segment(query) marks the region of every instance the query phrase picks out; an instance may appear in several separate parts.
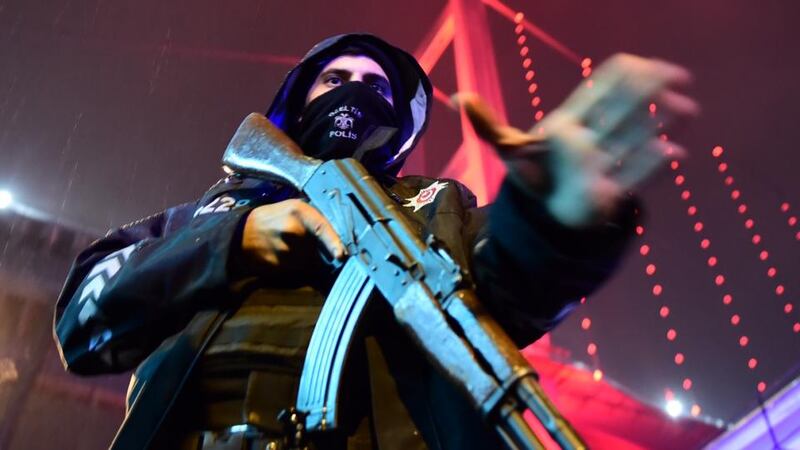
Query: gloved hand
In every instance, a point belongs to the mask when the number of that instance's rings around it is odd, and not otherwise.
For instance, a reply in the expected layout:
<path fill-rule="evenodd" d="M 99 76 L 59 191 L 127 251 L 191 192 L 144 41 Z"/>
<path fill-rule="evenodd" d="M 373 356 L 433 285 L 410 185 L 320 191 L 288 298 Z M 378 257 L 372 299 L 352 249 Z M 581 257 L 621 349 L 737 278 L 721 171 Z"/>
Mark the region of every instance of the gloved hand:
<path fill-rule="evenodd" d="M 663 61 L 618 53 L 596 69 L 590 83 L 584 82 L 558 107 L 527 133 L 499 122 L 492 111 L 476 94 L 457 94 L 452 100 L 464 108 L 477 133 L 496 147 L 507 166 L 509 179 L 525 190 L 542 199 L 551 215 L 562 224 L 573 227 L 584 227 L 610 218 L 624 193 L 651 176 L 659 165 L 668 158 L 680 158 L 686 151 L 676 143 L 658 138 L 676 118 L 694 115 L 700 110 L 694 100 L 672 89 L 689 83 L 691 75 L 685 68 Z M 649 109 L 650 102 L 657 104 L 656 115 Z"/>
<path fill-rule="evenodd" d="M 280 202 L 255 208 L 248 215 L 243 228 L 239 266 L 244 267 L 247 274 L 268 273 L 278 277 L 283 273 L 295 272 L 319 265 L 320 257 L 318 250 L 320 242 L 326 252 L 337 260 L 342 260 L 346 255 L 346 250 L 341 240 L 332 227 L 329 221 L 314 207 L 299 199 L 289 199 Z"/>

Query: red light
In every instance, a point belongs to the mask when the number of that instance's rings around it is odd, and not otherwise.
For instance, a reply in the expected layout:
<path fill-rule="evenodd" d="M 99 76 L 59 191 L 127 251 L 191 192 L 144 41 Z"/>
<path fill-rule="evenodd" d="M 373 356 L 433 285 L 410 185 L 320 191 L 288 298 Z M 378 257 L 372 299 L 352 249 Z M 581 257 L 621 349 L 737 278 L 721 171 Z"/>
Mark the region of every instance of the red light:
<path fill-rule="evenodd" d="M 589 67 L 585 68 L 584 68 L 581 73 L 584 78 L 588 77 L 591 75 L 592 71 L 593 70 Z"/>
<path fill-rule="evenodd" d="M 589 343 L 587 347 L 587 353 L 591 356 L 595 355 L 597 350 L 597 348 L 596 344 L 592 343 Z"/>
<path fill-rule="evenodd" d="M 584 68 L 591 66 L 592 62 L 592 61 L 589 57 L 585 58 L 581 61 L 581 67 Z"/>
<path fill-rule="evenodd" d="M 591 324 L 591 320 L 587 317 L 588 318 L 583 318 L 581 322 L 581 327 L 583 330 L 587 330 L 590 328 Z"/>
<path fill-rule="evenodd" d="M 800 322 L 795 322 L 793 326 L 793 331 L 796 333 L 800 333 Z"/>
<path fill-rule="evenodd" d="M 521 34 L 524 29 L 523 25 L 520 24 L 516 26 L 514 30 L 516 34 Z"/>
<path fill-rule="evenodd" d="M 663 318 L 664 318 L 668 317 L 669 313 L 670 312 L 668 307 L 666 306 L 662 306 L 659 311 L 659 315 Z"/>
<path fill-rule="evenodd" d="M 681 185 L 683 184 L 685 180 L 684 176 L 680 175 L 676 176 L 674 181 L 676 185 L 680 186 Z"/>
<path fill-rule="evenodd" d="M 535 107 L 536 107 L 540 104 L 541 100 L 541 98 L 537 96 L 531 100 L 531 105 Z"/>
<path fill-rule="evenodd" d="M 594 381 L 598 381 L 598 382 L 602 379 L 603 375 L 603 373 L 601 370 L 597 369 L 596 368 L 593 372 L 593 377 Z"/>
<path fill-rule="evenodd" d="M 717 258 L 713 256 L 709 257 L 707 262 L 710 267 L 714 267 L 717 263 Z"/>
<path fill-rule="evenodd" d="M 670 329 L 667 331 L 666 338 L 670 341 L 674 341 L 677 335 L 677 334 L 676 330 L 672 329 Z"/>
<path fill-rule="evenodd" d="M 766 250 L 762 250 L 759 255 L 759 258 L 763 261 L 767 260 L 769 255 L 767 251 Z"/>
<path fill-rule="evenodd" d="M 524 44 L 526 40 L 527 39 L 525 35 L 522 35 L 518 37 L 517 42 L 520 45 Z"/>
<path fill-rule="evenodd" d="M 523 46 L 520 50 L 519 54 L 521 55 L 519 56 L 525 56 L 529 53 L 529 49 L 527 46 Z"/>
<path fill-rule="evenodd" d="M 673 160 L 670 164 L 671 169 L 673 170 L 677 170 L 679 167 L 679 162 Z"/>
<path fill-rule="evenodd" d="M 770 267 L 767 271 L 767 276 L 771 278 L 773 278 L 776 274 L 777 271 L 776 271 L 775 267 Z"/>
<path fill-rule="evenodd" d="M 760 243 L 761 239 L 761 236 L 757 234 L 754 234 L 752 238 L 752 242 L 753 244 L 757 244 Z"/>
<path fill-rule="evenodd" d="M 759 393 L 763 393 L 766 389 L 766 383 L 762 381 L 763 382 L 759 382 L 757 386 L 757 389 Z"/>
<path fill-rule="evenodd" d="M 798 231 L 795 235 L 795 239 L 799 241 L 800 241 L 800 231 Z"/>
<path fill-rule="evenodd" d="M 710 244 L 710 240 L 708 239 L 703 239 L 700 244 L 701 248 L 705 249 L 709 248 Z"/>
<path fill-rule="evenodd" d="M 793 226 L 797 224 L 797 217 L 793 216 L 788 219 L 788 224 L 791 226 Z"/>
<path fill-rule="evenodd" d="M 755 369 L 758 363 L 757 359 L 755 358 L 750 358 L 748 361 L 748 367 L 751 369 Z"/>
<path fill-rule="evenodd" d="M 532 64 L 532 62 L 531 58 L 525 58 L 522 64 L 525 69 L 529 68 Z"/>
<path fill-rule="evenodd" d="M 580 300 L 581 305 L 582 304 L 585 304 L 586 302 L 586 297 L 582 297 Z"/>
<path fill-rule="evenodd" d="M 674 398 L 674 394 L 672 390 L 670 389 L 665 389 L 665 398 L 667 401 L 675 399 Z"/>
<path fill-rule="evenodd" d="M 682 200 L 687 200 L 690 198 L 691 194 L 689 190 L 684 190 L 683 192 L 682 190 L 681 196 Z"/>
<path fill-rule="evenodd" d="M 544 112 L 540 110 L 536 112 L 534 116 L 534 119 L 538 121 L 541 120 L 544 115 Z"/>
<path fill-rule="evenodd" d="M 650 251 L 650 247 L 647 245 L 645 244 L 640 247 L 640 253 L 642 256 L 646 256 L 649 252 Z"/>
<path fill-rule="evenodd" d="M 698 209 L 694 206 L 690 206 L 687 210 L 688 215 L 693 216 L 696 214 L 697 210 Z"/>
<path fill-rule="evenodd" d="M 725 294 L 723 297 L 723 303 L 726 305 L 730 305 L 732 302 L 732 296 L 729 294 Z"/>
<path fill-rule="evenodd" d="M 721 146 L 715 146 L 712 150 L 712 154 L 714 157 L 718 157 L 721 156 L 724 150 L 723 149 Z"/>
<path fill-rule="evenodd" d="M 649 111 L 651 115 L 655 115 L 656 111 L 657 111 L 657 107 L 655 103 L 650 103 L 649 106 Z"/>
<path fill-rule="evenodd" d="M 740 192 L 739 190 L 735 190 L 731 192 L 731 197 L 733 200 L 737 200 L 740 196 Z"/>
<path fill-rule="evenodd" d="M 636 226 L 635 231 L 637 235 L 643 235 L 644 231 L 644 227 L 640 226 Z"/>
<path fill-rule="evenodd" d="M 692 382 L 691 379 L 687 378 L 686 377 L 683 381 L 682 386 L 685 391 L 686 391 L 690 390 L 692 386 Z"/>
<path fill-rule="evenodd" d="M 656 271 L 656 266 L 653 264 L 648 264 L 646 267 L 646 271 L 647 275 L 653 275 Z"/>
<path fill-rule="evenodd" d="M 519 12 L 515 14 L 514 18 L 514 22 L 519 24 L 520 23 L 521 23 L 524 18 L 524 14 L 521 12 Z"/>
<path fill-rule="evenodd" d="M 525 80 L 530 81 L 535 75 L 535 74 L 533 70 L 528 70 L 525 75 Z M 538 87 L 535 83 L 533 83 L 529 86 L 528 90 L 530 94 L 531 93 L 535 92 Z"/>
<path fill-rule="evenodd" d="M 789 203 L 785 202 L 781 204 L 780 208 L 782 212 L 786 212 L 788 211 L 790 207 Z"/>
<path fill-rule="evenodd" d="M 752 229 L 754 225 L 754 223 L 753 219 L 747 219 L 745 222 L 745 227 L 748 229 Z"/>
<path fill-rule="evenodd" d="M 778 285 L 777 287 L 776 285 L 775 291 L 776 295 L 781 295 L 784 293 L 785 289 L 783 285 Z"/>
<path fill-rule="evenodd" d="M 691 406 L 691 414 L 693 417 L 697 417 L 699 416 L 701 412 L 701 408 L 699 405 L 695 404 Z"/>
<path fill-rule="evenodd" d="M 728 167 L 726 163 L 720 163 L 718 166 L 718 168 L 719 172 L 724 173 L 727 169 Z"/>
<path fill-rule="evenodd" d="M 731 176 L 727 176 L 724 181 L 725 184 L 728 185 L 732 185 L 734 181 L 734 178 Z"/>
<path fill-rule="evenodd" d="M 737 314 L 733 314 L 735 315 L 732 315 L 730 320 L 731 324 L 735 326 L 739 324 L 741 319 L 740 320 L 740 316 Z"/>
<path fill-rule="evenodd" d="M 681 353 L 676 353 L 674 359 L 675 364 L 680 365 L 681 365 L 684 363 L 685 359 L 684 355 Z"/>
<path fill-rule="evenodd" d="M 662 141 L 666 142 L 668 139 L 668 138 L 667 134 L 663 133 L 659 135 L 659 139 Z M 671 154 L 671 153 L 668 148 L 667 154 Z"/>
<path fill-rule="evenodd" d="M 724 284 L 725 283 L 725 279 L 723 275 L 720 274 L 715 277 L 715 281 L 714 281 L 717 286 L 720 286 Z"/>
<path fill-rule="evenodd" d="M 784 306 L 784 311 L 786 314 L 790 314 L 792 312 L 793 308 L 793 304 L 791 303 L 786 303 Z"/>
<path fill-rule="evenodd" d="M 749 339 L 747 336 L 741 336 L 739 340 L 739 345 L 742 347 L 744 347 L 748 345 Z"/>
<path fill-rule="evenodd" d="M 703 227 L 703 223 L 699 221 L 694 224 L 694 230 L 695 232 L 699 232 L 702 231 Z"/>
<path fill-rule="evenodd" d="M 652 288 L 652 294 L 655 296 L 660 296 L 663 290 L 663 287 L 659 284 L 655 284 Z"/>
<path fill-rule="evenodd" d="M 746 204 L 740 204 L 738 207 L 738 211 L 740 214 L 744 214 L 747 210 L 747 208 Z"/>

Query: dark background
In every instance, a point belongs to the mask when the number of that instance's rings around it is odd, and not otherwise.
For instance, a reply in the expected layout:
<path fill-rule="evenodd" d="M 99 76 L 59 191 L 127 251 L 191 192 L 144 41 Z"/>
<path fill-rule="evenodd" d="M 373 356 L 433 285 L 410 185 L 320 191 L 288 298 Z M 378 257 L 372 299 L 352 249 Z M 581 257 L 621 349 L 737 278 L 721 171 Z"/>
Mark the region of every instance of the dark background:
<path fill-rule="evenodd" d="M 800 334 L 792 331 L 800 306 L 784 314 L 784 304 L 797 301 L 800 243 L 787 219 L 798 211 L 797 171 L 800 106 L 800 61 L 798 57 L 800 6 L 791 1 L 722 1 L 552 0 L 533 2 L 509 0 L 508 5 L 595 64 L 618 51 L 661 57 L 687 66 L 697 79 L 689 91 L 703 106 L 702 116 L 675 135 L 692 154 L 680 167 L 687 184 L 676 189 L 669 170 L 642 189 L 647 211 L 646 231 L 614 280 L 554 332 L 553 342 L 570 350 L 573 358 L 603 370 L 606 377 L 646 401 L 662 404 L 666 388 L 688 404 L 699 403 L 706 418 L 735 421 L 755 406 L 756 382 L 765 381 L 769 395 L 799 373 Z M 348 31 L 369 31 L 413 52 L 420 44 L 446 3 L 417 0 L 381 2 L 150 0 L 0 0 L 0 188 L 13 192 L 18 202 L 58 222 L 78 227 L 95 235 L 171 205 L 195 199 L 220 176 L 219 157 L 240 120 L 250 111 L 263 111 L 292 61 L 325 36 Z M 530 125 L 532 115 L 512 23 L 491 10 L 487 11 L 509 118 L 518 126 Z M 545 112 L 556 106 L 580 79 L 579 67 L 528 36 Z M 433 176 L 441 170 L 460 142 L 459 118 L 437 102 L 424 150 L 410 161 L 411 168 Z M 434 84 L 448 95 L 456 89 L 452 50 L 448 50 L 431 74 Z M 710 150 L 716 145 L 725 146 L 724 158 L 743 197 L 734 204 Z M 742 222 L 752 217 L 763 242 L 756 248 Z M 7 266 L 17 257 L 5 245 L 0 259 Z M 655 280 L 665 287 L 659 299 L 649 293 Z M 644 275 L 645 264 L 651 262 L 659 268 L 654 278 Z M 669 343 L 664 336 L 668 327 L 676 328 L 679 339 Z M 646 261 L 636 251 L 643 242 L 652 246 Z M 585 355 L 590 340 L 599 346 L 595 359 Z M 682 367 L 671 362 L 676 350 L 687 356 Z M 578 322 L 585 317 L 593 319 L 590 330 L 582 332 Z M 734 295 L 733 305 L 725 306 L 720 299 L 725 291 Z M 702 236 L 712 240 L 710 252 L 698 248 Z M 657 314 L 663 304 L 673 311 L 666 321 Z M 728 320 L 733 312 L 741 314 L 741 323 L 733 328 Z M 693 219 L 684 213 L 690 202 L 699 208 Z M 727 278 L 722 289 L 712 283 L 719 272 Z M 738 346 L 738 337 L 744 334 L 751 339 L 745 350 Z M 758 251 L 769 250 L 769 264 L 758 261 Z M 743 201 L 749 208 L 745 216 L 736 213 L 736 205 Z M 706 227 L 698 235 L 691 227 L 698 218 Z M 714 269 L 705 264 L 711 253 L 720 260 Z M 691 202 L 679 199 L 683 188 L 691 189 Z M 680 382 L 689 376 L 694 384 L 686 393 Z M 756 370 L 746 368 L 749 357 L 758 357 Z M 778 268 L 775 280 L 765 276 L 769 266 Z M 777 282 L 786 286 L 782 297 L 773 293 Z M 783 201 L 792 205 L 786 214 L 778 208 Z"/>

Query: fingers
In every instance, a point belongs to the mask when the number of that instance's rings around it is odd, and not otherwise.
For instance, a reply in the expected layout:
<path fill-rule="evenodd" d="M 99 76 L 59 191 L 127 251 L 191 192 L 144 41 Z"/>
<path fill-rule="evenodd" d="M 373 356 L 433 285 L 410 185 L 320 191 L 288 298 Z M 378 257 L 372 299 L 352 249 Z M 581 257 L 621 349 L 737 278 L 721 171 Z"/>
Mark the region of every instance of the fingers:
<path fill-rule="evenodd" d="M 346 248 L 328 220 L 314 207 L 299 199 L 291 199 L 280 202 L 256 207 L 248 215 L 243 229 L 241 244 L 242 266 L 252 269 L 264 266 L 274 268 L 280 266 L 290 267 L 301 266 L 308 262 L 306 257 L 316 244 L 309 235 L 313 235 L 333 258 L 340 260 L 346 256 Z"/>
<path fill-rule="evenodd" d="M 615 162 L 628 157 L 628 153 L 643 151 L 642 147 L 646 147 L 651 139 L 658 134 L 664 133 L 670 130 L 671 126 L 677 119 L 698 114 L 700 109 L 695 101 L 689 97 L 673 91 L 665 91 L 660 94 L 657 103 L 644 107 L 629 116 L 613 128 L 606 130 L 605 134 L 597 134 L 597 146 L 602 148 L 610 154 Z M 673 148 L 677 147 L 673 143 Z"/>
<path fill-rule="evenodd" d="M 657 169 L 665 162 L 670 159 L 679 159 L 685 157 L 686 153 L 685 149 L 673 142 L 654 138 L 647 142 L 639 151 L 633 152 L 625 159 L 621 161 L 620 165 L 610 172 L 609 177 L 612 179 L 620 186 L 621 190 L 629 190 L 645 180 Z"/>
<path fill-rule="evenodd" d="M 666 110 L 677 116 L 697 116 L 700 112 L 700 106 L 695 100 L 674 90 L 665 90 L 660 93 L 654 102 L 661 108 Z"/>
<path fill-rule="evenodd" d="M 340 238 L 333 228 L 328 220 L 315 208 L 302 201 L 297 201 L 295 208 L 295 215 L 302 223 L 305 229 L 315 235 L 318 239 L 332 256 L 337 259 L 343 259 L 346 255 L 346 249 Z"/>
<path fill-rule="evenodd" d="M 592 86 L 582 83 L 563 104 L 562 108 L 577 120 L 598 131 L 602 135 L 606 134 L 606 129 L 613 129 L 630 114 L 651 101 L 658 99 L 659 93 L 687 85 L 691 80 L 691 75 L 688 70 L 680 66 L 660 60 L 644 58 L 625 54 L 618 54 L 611 58 L 597 69 L 592 77 Z M 672 105 L 664 105 L 668 108 Z"/>
<path fill-rule="evenodd" d="M 501 156 L 505 156 L 506 153 L 519 151 L 523 148 L 542 142 L 543 139 L 501 122 L 494 111 L 479 95 L 472 93 L 457 93 L 451 97 L 452 106 L 463 108 L 470 122 L 478 136 L 490 143 L 498 150 Z"/>

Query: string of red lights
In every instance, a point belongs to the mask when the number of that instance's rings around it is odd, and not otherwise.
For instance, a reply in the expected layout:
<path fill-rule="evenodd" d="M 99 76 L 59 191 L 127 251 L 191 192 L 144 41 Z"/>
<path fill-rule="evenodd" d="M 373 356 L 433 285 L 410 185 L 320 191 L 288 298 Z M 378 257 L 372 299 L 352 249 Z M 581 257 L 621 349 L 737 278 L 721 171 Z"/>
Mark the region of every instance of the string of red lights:
<path fill-rule="evenodd" d="M 530 53 L 530 48 L 526 44 L 528 37 L 525 32 L 525 28 L 522 23 L 525 15 L 521 12 L 517 12 L 514 16 L 514 22 L 516 25 L 514 30 L 517 37 L 516 42 L 519 47 L 519 54 L 522 59 L 522 67 L 524 71 L 524 77 L 528 84 L 528 92 L 531 97 L 530 104 L 535 110 L 533 118 L 537 123 L 545 114 L 541 106 L 541 98 L 537 93 L 539 86 L 534 80 L 535 76 L 535 72 L 533 69 L 533 59 Z"/>
<path fill-rule="evenodd" d="M 680 198 L 689 205 L 686 210 L 686 214 L 693 222 L 692 227 L 694 232 L 701 236 L 699 243 L 700 248 L 708 254 L 706 263 L 709 268 L 716 272 L 713 276 L 714 285 L 721 291 L 722 302 L 725 307 L 733 310 L 729 319 L 730 326 L 738 330 L 743 328 L 741 315 L 735 309 L 732 295 L 727 289 L 727 282 L 724 272 L 718 268 L 719 259 L 711 247 L 711 241 L 704 232 L 705 224 L 700 218 L 700 211 L 696 204 L 691 202 L 692 194 L 689 188 L 686 176 L 681 170 L 679 161 L 674 160 L 670 162 L 670 167 L 676 174 L 673 180 L 676 188 L 680 190 Z M 752 350 L 748 352 L 748 348 L 752 349 L 751 338 L 744 332 L 738 339 L 738 345 L 743 352 L 747 352 L 747 368 L 755 374 L 758 366 L 758 359 Z M 758 392 L 764 392 L 766 388 L 766 382 L 760 379 L 756 385 Z M 726 171 L 728 166 L 721 166 L 720 172 Z M 760 236 L 754 239 L 754 244 L 760 242 Z M 651 112 L 655 113 L 655 105 L 651 105 Z M 662 139 L 667 140 L 667 135 L 661 135 Z M 746 211 L 746 204 L 741 211 Z M 738 199 L 739 194 L 734 195 Z"/>
<path fill-rule="evenodd" d="M 742 216 L 744 227 L 752 233 L 750 240 L 757 252 L 759 261 L 767 266 L 764 274 L 776 283 L 773 292 L 780 302 L 786 294 L 786 286 L 778 280 L 778 271 L 777 264 L 769 262 L 770 253 L 761 234 L 757 232 L 755 222 L 748 208 L 747 203 L 743 200 L 741 188 L 737 187 L 734 177 L 729 174 L 730 166 L 723 158 L 724 150 L 723 146 L 714 146 L 711 151 L 711 156 L 718 161 L 717 170 L 722 177 L 724 185 L 731 190 L 729 196 L 734 204 L 739 203 L 736 207 L 738 214 Z M 792 314 L 795 308 L 793 301 L 786 301 L 783 305 L 783 311 L 787 316 Z M 791 214 L 787 221 L 790 227 L 797 225 L 797 218 Z M 800 321 L 794 321 L 792 329 L 795 334 L 800 333 Z M 782 211 L 788 214 L 789 204 L 784 202 L 781 206 Z M 796 235 L 796 239 L 800 240 L 800 231 Z"/>
<path fill-rule="evenodd" d="M 678 335 L 677 326 L 671 321 L 672 313 L 671 309 L 662 296 L 664 291 L 663 282 L 658 280 L 657 267 L 654 261 L 652 248 L 649 242 L 644 239 L 645 229 L 644 225 L 638 224 L 635 230 L 642 240 L 639 249 L 639 254 L 644 260 L 645 265 L 644 271 L 645 275 L 653 280 L 650 293 L 656 300 L 660 300 L 660 304 L 658 312 L 659 316 L 665 323 L 667 329 L 665 335 L 666 340 L 675 346 L 676 350 L 673 356 L 673 360 L 674 364 L 682 368 L 684 375 L 687 369 L 684 364 L 686 360 L 685 354 L 679 347 L 680 341 L 676 342 Z M 692 379 L 688 376 L 684 376 L 681 385 L 683 391 L 688 392 L 694 387 Z M 698 403 L 694 403 L 690 409 L 691 415 L 697 417 L 701 412 L 701 407 Z M 673 390 L 668 387 L 665 390 L 665 400 L 668 402 L 674 400 L 675 395 Z"/>
<path fill-rule="evenodd" d="M 544 115 L 544 111 L 541 107 L 541 98 L 538 93 L 539 87 L 535 80 L 535 71 L 533 67 L 533 59 L 530 48 L 527 44 L 529 38 L 526 32 L 524 13 L 520 12 L 514 12 L 513 19 L 515 26 L 514 30 L 516 37 L 516 42 L 519 48 L 519 54 L 522 60 L 521 63 L 525 79 L 528 84 L 528 92 L 531 97 L 530 106 L 535 110 L 533 118 L 535 122 L 540 121 Z M 599 366 L 598 345 L 590 338 L 585 351 L 592 361 L 593 371 L 592 376 L 595 381 L 600 381 L 603 377 L 603 373 Z M 580 65 L 581 69 L 581 75 L 585 78 L 591 75 L 592 70 L 591 65 L 591 59 L 587 58 L 583 58 Z M 591 326 L 591 318 L 586 316 L 581 319 L 580 326 L 584 332 L 589 333 Z M 586 303 L 586 296 L 581 299 L 581 304 Z"/>
<path fill-rule="evenodd" d="M 780 211 L 788 216 L 787 223 L 790 229 L 794 231 L 798 224 L 798 218 L 794 214 L 790 213 L 790 204 L 787 202 L 782 202 L 780 206 Z M 800 241 L 800 229 L 794 233 L 795 240 Z M 800 332 L 800 326 L 795 327 L 795 332 Z"/>
<path fill-rule="evenodd" d="M 797 227 L 797 216 L 789 212 L 789 208 L 792 206 L 787 202 L 783 202 L 781 205 L 781 212 L 789 216 L 786 222 L 789 226 L 792 231 Z M 796 241 L 800 241 L 800 230 L 794 232 L 794 238 Z M 795 333 L 800 332 L 800 327 L 796 327 Z"/>

